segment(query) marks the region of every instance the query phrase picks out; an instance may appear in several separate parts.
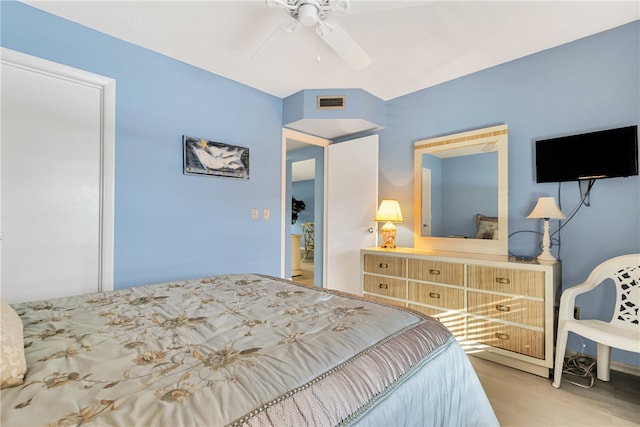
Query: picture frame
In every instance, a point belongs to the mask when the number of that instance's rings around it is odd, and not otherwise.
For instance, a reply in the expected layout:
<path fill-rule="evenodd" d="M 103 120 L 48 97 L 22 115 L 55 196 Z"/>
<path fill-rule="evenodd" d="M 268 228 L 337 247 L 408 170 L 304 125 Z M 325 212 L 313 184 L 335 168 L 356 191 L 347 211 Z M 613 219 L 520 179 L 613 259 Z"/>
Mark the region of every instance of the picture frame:
<path fill-rule="evenodd" d="M 244 179 L 249 179 L 249 148 L 241 146 L 222 143 L 183 135 L 183 173 L 186 175 L 200 175 L 217 176 Z"/>

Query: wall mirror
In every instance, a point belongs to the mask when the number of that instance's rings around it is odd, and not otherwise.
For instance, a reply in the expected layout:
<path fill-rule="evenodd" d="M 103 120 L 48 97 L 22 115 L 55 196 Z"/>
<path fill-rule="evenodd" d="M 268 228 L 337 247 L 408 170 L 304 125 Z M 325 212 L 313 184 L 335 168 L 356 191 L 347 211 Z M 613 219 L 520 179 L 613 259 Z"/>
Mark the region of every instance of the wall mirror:
<path fill-rule="evenodd" d="M 508 255 L 508 125 L 501 125 L 414 142 L 414 248 L 421 249 L 501 255 Z"/>

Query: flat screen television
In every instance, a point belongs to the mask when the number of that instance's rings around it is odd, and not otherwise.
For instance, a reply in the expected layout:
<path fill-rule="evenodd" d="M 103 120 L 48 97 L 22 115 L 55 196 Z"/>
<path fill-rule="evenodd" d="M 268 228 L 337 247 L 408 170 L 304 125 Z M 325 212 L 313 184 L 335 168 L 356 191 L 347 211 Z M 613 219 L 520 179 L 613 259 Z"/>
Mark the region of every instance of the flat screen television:
<path fill-rule="evenodd" d="M 538 183 L 570 181 L 633 176 L 638 174 L 638 125 L 631 126 L 535 141 L 536 167 L 536 179 Z"/>

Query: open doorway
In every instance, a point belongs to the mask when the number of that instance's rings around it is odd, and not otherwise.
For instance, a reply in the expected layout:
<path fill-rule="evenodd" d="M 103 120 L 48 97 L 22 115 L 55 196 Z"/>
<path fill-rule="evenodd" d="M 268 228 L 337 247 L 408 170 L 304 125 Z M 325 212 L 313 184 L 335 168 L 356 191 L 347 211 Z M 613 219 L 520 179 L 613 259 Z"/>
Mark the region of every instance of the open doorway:
<path fill-rule="evenodd" d="M 291 188 L 291 198 L 292 204 L 291 217 L 291 246 L 292 259 L 291 275 L 294 280 L 311 286 L 315 285 L 314 278 L 315 254 L 315 177 L 316 158 L 312 157 L 304 160 L 292 161 Z M 307 153 L 311 157 L 314 151 L 312 147 L 301 146 L 300 150 L 304 150 L 301 154 Z"/>
<path fill-rule="evenodd" d="M 283 133 L 283 192 L 282 205 L 284 214 L 282 216 L 282 277 L 291 277 L 291 258 L 292 168 L 291 163 L 304 159 L 299 157 L 301 150 L 287 153 L 288 140 L 310 144 L 305 150 L 315 151 L 314 210 L 313 214 L 315 239 L 313 258 L 314 270 L 314 286 L 360 294 L 360 249 L 376 246 L 376 238 L 374 218 L 377 206 L 378 160 L 378 135 L 371 135 L 352 139 L 329 145 L 330 141 L 298 132 L 285 129 Z"/>
<path fill-rule="evenodd" d="M 285 160 L 283 189 L 285 194 L 284 203 L 283 245 L 285 252 L 283 263 L 284 277 L 289 277 L 296 281 L 319 287 L 323 287 L 323 266 L 324 206 L 324 150 L 330 141 L 299 132 L 283 129 L 283 144 Z"/>

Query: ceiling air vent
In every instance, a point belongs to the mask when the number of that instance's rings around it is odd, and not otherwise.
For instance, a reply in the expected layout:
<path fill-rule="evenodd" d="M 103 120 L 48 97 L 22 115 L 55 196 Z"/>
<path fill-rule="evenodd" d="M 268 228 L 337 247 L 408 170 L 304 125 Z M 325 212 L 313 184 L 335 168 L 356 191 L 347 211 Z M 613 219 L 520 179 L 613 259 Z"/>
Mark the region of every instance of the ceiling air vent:
<path fill-rule="evenodd" d="M 317 96 L 317 106 L 318 110 L 329 110 L 344 109 L 345 105 L 346 97 L 344 96 Z"/>

